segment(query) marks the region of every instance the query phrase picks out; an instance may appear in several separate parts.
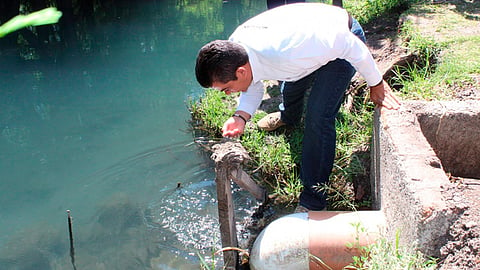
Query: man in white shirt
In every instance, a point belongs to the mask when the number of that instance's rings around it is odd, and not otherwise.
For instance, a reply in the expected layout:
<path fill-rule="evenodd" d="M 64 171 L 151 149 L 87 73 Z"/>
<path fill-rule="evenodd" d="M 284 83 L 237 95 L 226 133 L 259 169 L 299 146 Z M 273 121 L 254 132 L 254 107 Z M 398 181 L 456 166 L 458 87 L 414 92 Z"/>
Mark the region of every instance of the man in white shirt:
<path fill-rule="evenodd" d="M 296 125 L 301 119 L 304 107 L 303 101 L 306 90 L 311 88 L 306 111 L 300 177 L 304 186 L 299 202 L 300 208 L 304 210 L 323 210 L 326 206 L 326 195 L 317 188 L 327 182 L 333 166 L 336 139 L 335 126 L 335 119 L 347 88 L 356 70 L 364 77 L 370 87 L 370 97 L 373 102 L 388 109 L 398 109 L 399 103 L 386 82 L 385 83 L 365 43 L 362 27 L 342 8 L 319 3 L 297 3 L 283 6 L 266 11 L 250 19 L 238 27 L 228 40 L 218 40 L 210 42 L 200 49 L 196 64 L 196 77 L 202 87 L 212 87 L 229 94 L 235 92 L 241 92 L 239 104 L 234 115 L 226 121 L 223 127 L 223 137 L 234 137 L 243 134 L 246 123 L 260 105 L 263 95 L 263 87 L 262 80 L 275 80 L 284 81 L 283 100 L 284 110 L 274 116 L 268 115 L 271 121 L 265 129 L 272 130 L 282 125 Z"/>

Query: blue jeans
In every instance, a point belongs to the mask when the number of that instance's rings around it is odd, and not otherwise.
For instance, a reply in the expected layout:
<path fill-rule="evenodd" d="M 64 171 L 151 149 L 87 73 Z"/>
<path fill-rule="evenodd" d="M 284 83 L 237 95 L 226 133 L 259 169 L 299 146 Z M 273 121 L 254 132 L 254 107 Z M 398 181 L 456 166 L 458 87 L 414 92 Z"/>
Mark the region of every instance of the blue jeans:
<path fill-rule="evenodd" d="M 284 109 L 281 114 L 282 121 L 289 125 L 296 125 L 300 122 L 304 108 L 304 98 L 307 90 L 311 87 L 306 110 L 304 135 L 303 142 L 300 175 L 304 188 L 300 196 L 300 205 L 312 210 L 322 210 L 327 204 L 325 192 L 318 189 L 328 182 L 333 166 L 335 155 L 336 139 L 335 120 L 347 89 L 356 70 L 345 60 L 336 58 L 309 75 L 295 82 L 285 82 L 283 88 L 283 103 Z M 352 25 L 351 31 L 365 42 L 363 30 L 355 19 Z"/>

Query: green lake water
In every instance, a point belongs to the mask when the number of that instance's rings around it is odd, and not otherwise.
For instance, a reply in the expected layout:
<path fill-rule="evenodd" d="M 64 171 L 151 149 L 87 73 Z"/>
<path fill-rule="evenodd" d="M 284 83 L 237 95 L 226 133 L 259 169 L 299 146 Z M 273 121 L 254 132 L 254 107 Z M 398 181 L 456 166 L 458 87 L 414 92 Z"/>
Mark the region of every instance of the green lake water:
<path fill-rule="evenodd" d="M 189 97 L 196 97 L 203 91 L 195 81 L 193 68 L 197 51 L 206 42 L 227 37 L 237 24 L 267 8 L 263 1 L 171 1 L 100 1 L 91 14 L 79 20 L 78 9 L 72 9 L 75 19 L 56 26 L 43 26 L 47 39 L 38 38 L 38 44 L 21 42 L 23 37 L 30 42 L 35 35 L 43 33 L 25 29 L 0 40 L 0 269 L 46 270 L 51 269 L 73 269 L 70 254 L 66 210 L 72 210 L 76 269 L 199 269 L 197 252 L 210 259 L 213 250 L 219 247 L 219 236 L 213 166 L 206 155 L 194 145 L 188 122 L 190 116 L 186 104 Z M 236 202 L 239 207 L 239 217 L 249 215 L 248 208 L 256 203 L 250 196 L 239 196 Z M 176 189 L 179 182 L 183 188 Z"/>

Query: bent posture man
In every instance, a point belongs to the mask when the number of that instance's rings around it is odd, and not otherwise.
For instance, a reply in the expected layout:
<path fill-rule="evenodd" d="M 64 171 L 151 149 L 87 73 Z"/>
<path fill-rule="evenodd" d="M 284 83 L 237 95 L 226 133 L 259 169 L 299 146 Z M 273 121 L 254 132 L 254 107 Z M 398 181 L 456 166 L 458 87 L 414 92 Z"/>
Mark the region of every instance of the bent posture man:
<path fill-rule="evenodd" d="M 272 130 L 284 124 L 295 125 L 301 120 L 305 91 L 311 87 L 306 113 L 300 175 L 304 188 L 300 196 L 299 208 L 306 210 L 323 210 L 326 206 L 326 195 L 317 188 L 327 182 L 333 166 L 336 140 L 335 119 L 347 88 L 356 70 L 365 78 L 370 88 L 370 98 L 375 104 L 391 109 L 399 108 L 399 103 L 379 71 L 368 49 L 364 43 L 365 39 L 361 26 L 344 9 L 320 3 L 298 3 L 279 7 L 262 13 L 250 19 L 238 27 L 227 41 L 223 40 L 212 41 L 201 48 L 198 55 L 196 65 L 196 78 L 203 87 L 213 87 L 228 94 L 242 91 L 236 113 L 226 121 L 223 127 L 223 136 L 229 137 L 242 135 L 245 125 L 259 106 L 263 96 L 263 87 L 262 80 L 276 80 L 285 81 L 283 92 L 284 110 L 275 117 L 268 114 L 265 129 Z"/>

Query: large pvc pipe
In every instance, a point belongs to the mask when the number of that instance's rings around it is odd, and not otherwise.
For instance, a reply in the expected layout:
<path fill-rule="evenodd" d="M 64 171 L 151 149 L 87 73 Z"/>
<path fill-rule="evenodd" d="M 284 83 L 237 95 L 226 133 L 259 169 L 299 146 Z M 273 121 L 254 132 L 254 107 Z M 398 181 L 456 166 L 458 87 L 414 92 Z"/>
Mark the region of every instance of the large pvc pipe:
<path fill-rule="evenodd" d="M 341 269 L 353 261 L 351 257 L 360 255 L 358 247 L 374 243 L 381 235 L 385 226 L 385 220 L 382 211 L 338 212 L 322 211 L 312 212 L 291 214 L 280 218 L 269 224 L 256 239 L 250 253 L 250 267 L 254 270 L 289 270 L 296 269 L 300 270 L 315 269 Z"/>

